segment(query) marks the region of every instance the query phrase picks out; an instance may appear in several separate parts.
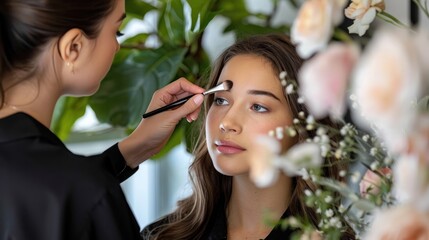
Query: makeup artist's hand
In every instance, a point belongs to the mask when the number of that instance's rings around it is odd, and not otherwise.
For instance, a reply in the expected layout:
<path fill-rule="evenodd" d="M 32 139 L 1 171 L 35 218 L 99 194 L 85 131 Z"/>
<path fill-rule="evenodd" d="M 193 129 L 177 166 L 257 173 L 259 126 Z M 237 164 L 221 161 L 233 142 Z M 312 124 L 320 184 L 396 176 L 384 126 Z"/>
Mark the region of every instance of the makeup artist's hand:
<path fill-rule="evenodd" d="M 149 105 L 147 111 L 148 112 L 158 108 L 164 106 L 181 98 L 194 94 L 196 95 L 191 98 L 184 104 L 173 110 L 169 110 L 144 119 L 140 123 L 133 133 L 119 143 L 119 148 L 127 162 L 128 166 L 133 168 L 137 166 L 142 162 L 160 151 L 168 140 L 177 125 L 182 118 L 186 117 L 189 123 L 197 118 L 204 98 L 202 94 L 198 94 L 204 92 L 203 88 L 193 84 L 184 78 L 180 78 L 155 92 Z"/>

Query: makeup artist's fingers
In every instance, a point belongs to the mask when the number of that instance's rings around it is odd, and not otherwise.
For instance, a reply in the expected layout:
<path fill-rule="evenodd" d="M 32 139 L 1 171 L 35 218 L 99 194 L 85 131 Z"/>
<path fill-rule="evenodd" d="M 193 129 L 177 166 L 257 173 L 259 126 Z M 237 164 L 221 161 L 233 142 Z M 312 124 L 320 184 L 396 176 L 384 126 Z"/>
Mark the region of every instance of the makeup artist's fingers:
<path fill-rule="evenodd" d="M 201 105 L 204 99 L 204 96 L 201 94 L 197 94 L 197 95 L 190 99 L 194 104 L 187 108 L 188 111 L 193 111 L 186 115 L 186 118 L 189 123 L 196 120 L 198 117 L 201 109 Z M 184 107 L 186 107 L 185 105 Z"/>
<path fill-rule="evenodd" d="M 197 85 L 194 84 L 182 77 L 175 81 L 174 81 L 163 88 L 160 91 L 161 96 L 160 96 L 163 100 L 170 101 L 164 103 L 167 104 L 173 101 L 187 96 L 204 92 L 205 90 Z"/>
<path fill-rule="evenodd" d="M 148 107 L 147 112 L 151 111 L 158 108 L 162 107 L 177 100 L 191 95 L 200 93 L 204 92 L 204 89 L 190 82 L 184 78 L 181 78 L 171 83 L 156 91 L 153 96 L 151 102 Z"/>
<path fill-rule="evenodd" d="M 128 166 L 135 167 L 145 160 L 158 153 L 167 142 L 174 130 L 176 126 L 183 117 L 186 116 L 188 120 L 195 120 L 198 114 L 194 115 L 199 112 L 204 98 L 203 94 L 196 94 L 185 103 L 177 108 L 157 114 L 148 118 L 143 118 L 138 127 L 126 138 L 119 143 L 119 148 L 125 159 Z"/>
<path fill-rule="evenodd" d="M 180 121 L 185 115 L 187 120 L 189 122 L 190 122 L 194 121 L 198 116 L 199 112 L 201 108 L 201 105 L 205 97 L 201 94 L 196 94 L 196 95 L 189 99 L 186 103 L 179 107 L 173 110 L 168 111 L 169 117 L 167 117 L 174 121 Z"/>
<path fill-rule="evenodd" d="M 195 94 L 204 92 L 204 89 L 192 83 L 185 78 L 183 77 L 180 78 L 164 87 L 167 92 L 172 95 L 174 95 L 185 92 Z"/>

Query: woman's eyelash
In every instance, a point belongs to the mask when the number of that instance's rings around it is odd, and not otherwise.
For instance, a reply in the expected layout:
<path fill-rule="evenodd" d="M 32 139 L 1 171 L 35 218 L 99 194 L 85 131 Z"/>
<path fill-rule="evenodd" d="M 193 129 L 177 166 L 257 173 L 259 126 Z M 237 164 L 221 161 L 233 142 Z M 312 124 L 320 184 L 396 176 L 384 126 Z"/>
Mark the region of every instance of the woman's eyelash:
<path fill-rule="evenodd" d="M 118 31 L 116 33 L 117 38 L 118 37 L 120 37 L 124 35 L 122 32 Z"/>
<path fill-rule="evenodd" d="M 224 105 L 227 101 L 226 100 L 222 98 L 217 97 L 214 99 L 214 103 L 217 105 Z"/>
<path fill-rule="evenodd" d="M 267 112 L 268 110 L 267 108 L 259 104 L 253 104 L 252 107 L 252 109 L 258 112 Z"/>

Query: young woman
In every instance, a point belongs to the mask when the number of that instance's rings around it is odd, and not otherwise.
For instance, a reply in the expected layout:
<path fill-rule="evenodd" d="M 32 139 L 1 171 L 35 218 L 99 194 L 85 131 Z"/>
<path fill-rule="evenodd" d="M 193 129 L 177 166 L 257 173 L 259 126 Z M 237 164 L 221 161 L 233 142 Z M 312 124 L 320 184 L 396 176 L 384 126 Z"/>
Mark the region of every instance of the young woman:
<path fill-rule="evenodd" d="M 233 88 L 229 91 L 221 92 L 209 97 L 205 104 L 206 113 L 203 130 L 195 152 L 195 159 L 189 168 L 193 190 L 192 194 L 178 203 L 178 208 L 172 213 L 145 228 L 142 232 L 143 239 L 290 239 L 293 229 L 272 228 L 264 223 L 264 213 L 269 212 L 272 219 L 278 220 L 291 216 L 304 216 L 317 226 L 318 222 L 314 209 L 307 207 L 301 198 L 305 189 L 314 189 L 314 184 L 299 177 L 293 179 L 283 174 L 275 184 L 267 188 L 257 188 L 249 177 L 249 159 L 255 152 L 253 140 L 259 135 L 263 135 L 280 126 L 292 125 L 293 118 L 297 118 L 300 111 L 307 112 L 303 104 L 298 104 L 298 94 L 286 94 L 279 78 L 281 72 L 285 70 L 290 78 L 297 79 L 297 73 L 302 63 L 289 39 L 285 36 L 275 35 L 253 36 L 240 41 L 225 50 L 220 56 L 213 67 L 209 81 L 208 88 L 227 80 L 233 81 Z M 295 138 L 286 138 L 282 144 L 285 151 L 291 146 L 304 140 L 308 136 L 300 135 Z M 337 165 L 324 169 L 326 175 L 339 180 Z"/>
<path fill-rule="evenodd" d="M 41 239 L 45 240 L 72 239 L 140 239 L 140 229 L 126 201 L 119 184 L 137 170 L 137 166 L 161 149 L 182 117 L 186 117 L 190 122 L 197 118 L 203 98 L 203 89 L 182 78 L 156 92 L 148 108 L 148 112 L 190 94 L 197 94 L 182 107 L 145 119 L 131 135 L 99 155 L 86 157 L 73 154 L 65 146 L 49 129 L 56 101 L 63 95 L 90 95 L 98 90 L 100 82 L 110 68 L 114 55 L 119 49 L 117 37 L 121 23 L 125 16 L 125 0 L 1 0 L 0 5 L 0 195 L 0 239 Z"/>

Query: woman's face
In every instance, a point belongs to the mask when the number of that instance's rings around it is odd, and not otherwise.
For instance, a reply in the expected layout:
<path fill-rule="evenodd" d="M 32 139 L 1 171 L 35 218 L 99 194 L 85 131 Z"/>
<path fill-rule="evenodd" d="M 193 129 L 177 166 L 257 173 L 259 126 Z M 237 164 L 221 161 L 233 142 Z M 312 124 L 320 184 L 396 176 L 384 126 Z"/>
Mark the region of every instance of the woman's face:
<path fill-rule="evenodd" d="M 89 95 L 94 93 L 98 90 L 101 80 L 105 77 L 111 66 L 115 55 L 119 49 L 119 44 L 117 38 L 117 34 L 125 16 L 125 0 L 117 0 L 114 9 L 101 24 L 101 29 L 99 34 L 96 39 L 91 39 L 90 42 L 91 46 L 89 46 L 88 51 L 83 52 L 85 61 L 81 63 L 83 65 L 81 73 L 79 70 L 79 79 L 73 83 L 75 89 L 71 94 L 84 95 Z"/>
<path fill-rule="evenodd" d="M 277 74 L 273 70 L 268 61 L 261 57 L 253 55 L 239 55 L 232 58 L 224 67 L 218 80 L 219 83 L 230 79 L 233 83 L 232 90 L 215 93 L 214 101 L 210 108 L 207 116 L 206 125 L 207 147 L 212 160 L 215 167 L 220 173 L 231 176 L 243 174 L 247 174 L 249 170 L 249 166 L 248 161 L 254 150 L 254 141 L 257 136 L 262 135 L 266 135 L 270 131 L 280 126 L 291 125 L 292 118 L 287 101 L 283 93 L 283 89 Z"/>

